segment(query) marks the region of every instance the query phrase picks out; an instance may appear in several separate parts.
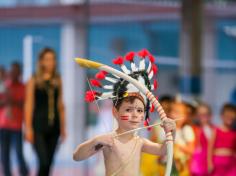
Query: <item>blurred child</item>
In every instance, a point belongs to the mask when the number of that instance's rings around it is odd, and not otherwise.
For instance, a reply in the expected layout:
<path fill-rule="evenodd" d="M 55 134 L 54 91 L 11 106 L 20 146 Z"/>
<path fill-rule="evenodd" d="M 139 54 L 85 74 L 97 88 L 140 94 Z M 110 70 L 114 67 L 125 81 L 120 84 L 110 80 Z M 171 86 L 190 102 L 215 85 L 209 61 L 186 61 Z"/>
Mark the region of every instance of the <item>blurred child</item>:
<path fill-rule="evenodd" d="M 213 131 L 213 126 L 211 122 L 212 114 L 212 112 L 210 106 L 206 104 L 203 103 L 198 106 L 197 111 L 196 118 L 198 119 L 198 123 L 199 125 L 194 128 L 196 138 L 195 143 L 195 147 L 191 162 L 191 175 L 194 176 L 206 176 L 208 175 L 207 162 L 208 144 L 210 139 L 211 139 Z"/>
<path fill-rule="evenodd" d="M 156 156 L 145 153 L 143 153 L 142 156 L 142 160 L 141 169 L 143 176 L 156 176 L 157 174 L 160 176 L 164 176 L 166 163 L 166 156 Z M 165 139 L 166 139 L 164 130 L 163 129 L 161 126 L 156 126 L 152 128 L 150 136 L 150 140 L 153 142 L 162 143 L 164 143 Z M 173 97 L 169 95 L 164 95 L 159 98 L 159 101 L 163 108 L 167 116 L 168 118 L 169 116 L 171 104 L 173 101 Z M 158 123 L 161 121 L 159 120 L 153 123 Z"/>
<path fill-rule="evenodd" d="M 171 104 L 170 117 L 174 119 L 179 119 L 176 124 L 176 136 L 175 143 L 174 156 L 175 164 L 177 169 L 178 175 L 183 176 L 188 176 L 190 175 L 189 166 L 190 161 L 194 148 L 194 142 L 195 138 L 193 129 L 188 123 L 188 116 L 187 118 L 188 111 L 187 107 L 184 103 L 180 102 L 174 102 Z"/>
<path fill-rule="evenodd" d="M 212 172 L 211 176 L 235 176 L 236 172 L 236 161 L 235 157 L 236 147 L 236 132 L 232 130 L 233 121 L 236 119 L 236 108 L 234 105 L 230 104 L 225 104 L 222 109 L 221 112 L 221 118 L 223 123 L 218 127 L 215 129 L 211 140 L 209 154 L 209 163 L 208 168 L 209 166 L 209 172 L 213 171 Z"/>
<path fill-rule="evenodd" d="M 156 142 L 162 143 L 165 139 L 165 135 L 162 127 L 160 126 L 156 126 L 151 132 L 151 141 Z M 166 95 L 161 97 L 160 97 L 159 101 L 163 108 L 167 116 L 168 117 L 169 117 L 171 106 L 172 101 L 173 103 L 173 97 Z M 160 121 L 156 121 L 157 124 Z"/>

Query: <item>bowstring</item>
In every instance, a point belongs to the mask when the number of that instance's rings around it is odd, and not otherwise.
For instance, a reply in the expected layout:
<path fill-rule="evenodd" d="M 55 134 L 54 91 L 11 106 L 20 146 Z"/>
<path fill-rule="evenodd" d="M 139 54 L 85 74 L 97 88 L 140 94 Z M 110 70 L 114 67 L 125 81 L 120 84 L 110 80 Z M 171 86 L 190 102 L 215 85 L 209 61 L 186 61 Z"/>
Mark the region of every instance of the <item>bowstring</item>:
<path fill-rule="evenodd" d="M 95 95 L 93 91 L 92 87 L 88 78 L 88 76 L 86 73 L 86 79 L 89 86 L 89 88 L 92 92 L 95 102 L 96 105 L 98 110 L 98 113 L 101 114 L 101 111 L 97 100 L 96 99 Z M 108 130 L 108 128 L 104 120 L 105 119 L 102 119 L 102 123 L 106 130 Z M 89 65 L 86 63 L 85 63 L 88 67 L 89 69 Z"/>

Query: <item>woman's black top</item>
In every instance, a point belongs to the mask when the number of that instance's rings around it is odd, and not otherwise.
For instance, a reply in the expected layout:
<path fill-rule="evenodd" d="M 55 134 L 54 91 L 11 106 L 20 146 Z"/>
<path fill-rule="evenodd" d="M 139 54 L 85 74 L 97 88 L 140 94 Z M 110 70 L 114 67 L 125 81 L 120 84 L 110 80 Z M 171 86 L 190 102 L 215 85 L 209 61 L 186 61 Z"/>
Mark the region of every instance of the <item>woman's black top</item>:
<path fill-rule="evenodd" d="M 52 132 L 59 133 L 60 131 L 60 120 L 58 106 L 59 91 L 59 87 L 57 85 L 53 85 L 48 81 L 44 81 L 42 86 L 38 87 L 40 86 L 35 85 L 34 96 L 34 101 L 33 122 L 33 128 L 35 132 L 45 133 Z"/>

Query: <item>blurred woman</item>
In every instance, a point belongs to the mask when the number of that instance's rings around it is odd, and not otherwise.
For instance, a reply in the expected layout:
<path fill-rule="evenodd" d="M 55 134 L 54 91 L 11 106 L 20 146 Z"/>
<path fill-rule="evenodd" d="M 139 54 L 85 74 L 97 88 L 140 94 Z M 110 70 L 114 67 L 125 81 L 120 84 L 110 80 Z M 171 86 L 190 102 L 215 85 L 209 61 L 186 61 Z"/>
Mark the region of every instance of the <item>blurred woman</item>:
<path fill-rule="evenodd" d="M 62 141 L 65 139 L 65 130 L 64 107 L 62 97 L 63 97 L 62 86 L 62 82 L 60 76 L 57 72 L 56 65 L 56 56 L 55 51 L 49 48 L 46 48 L 41 51 L 37 63 L 37 68 L 36 72 L 32 78 L 28 81 L 26 89 L 25 115 L 26 127 L 26 132 L 25 134 L 26 140 L 33 144 L 37 157 L 39 163 L 38 176 L 49 176 L 51 166 L 53 161 L 53 157 L 55 152 L 59 137 L 60 137 Z"/>
<path fill-rule="evenodd" d="M 189 166 L 192 154 L 194 150 L 194 145 L 195 137 L 193 129 L 188 123 L 189 123 L 188 116 L 188 109 L 185 103 L 181 102 L 173 102 L 171 105 L 170 114 L 170 118 L 174 119 L 178 119 L 176 123 L 176 134 L 174 150 L 174 159 L 176 168 L 179 176 L 188 176 L 190 175 Z M 173 173 L 171 174 L 175 174 L 177 173 Z"/>
<path fill-rule="evenodd" d="M 198 123 L 199 125 L 194 128 L 196 138 L 195 143 L 195 147 L 191 162 L 191 175 L 194 176 L 208 176 L 207 161 L 208 161 L 207 157 L 209 140 L 211 139 L 213 132 L 213 126 L 211 122 L 212 116 L 212 112 L 210 106 L 206 104 L 203 103 L 198 106 L 197 111 L 196 118 L 198 119 Z"/>
<path fill-rule="evenodd" d="M 209 158 L 209 171 L 212 171 L 212 176 L 235 176 L 236 172 L 236 133 L 232 128 L 233 122 L 236 118 L 236 108 L 234 105 L 230 104 L 225 104 L 222 109 L 221 112 L 221 118 L 223 123 L 218 127 L 215 129 L 210 143 Z"/>

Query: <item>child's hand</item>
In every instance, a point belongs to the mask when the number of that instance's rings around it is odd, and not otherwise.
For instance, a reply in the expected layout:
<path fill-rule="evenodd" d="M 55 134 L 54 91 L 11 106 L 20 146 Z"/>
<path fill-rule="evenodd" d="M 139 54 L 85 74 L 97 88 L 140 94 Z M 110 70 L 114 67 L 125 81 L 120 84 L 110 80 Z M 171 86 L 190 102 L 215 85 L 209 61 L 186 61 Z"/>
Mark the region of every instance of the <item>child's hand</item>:
<path fill-rule="evenodd" d="M 106 135 L 101 135 L 96 137 L 95 140 L 95 150 L 98 150 L 105 146 L 110 147 L 112 147 L 114 143 L 113 136 L 112 134 L 104 134 Z"/>
<path fill-rule="evenodd" d="M 163 124 L 162 125 L 165 131 L 166 132 L 175 131 L 176 129 L 176 124 L 174 120 L 169 118 L 166 118 L 163 122 Z"/>

